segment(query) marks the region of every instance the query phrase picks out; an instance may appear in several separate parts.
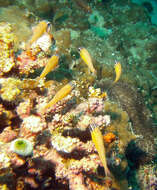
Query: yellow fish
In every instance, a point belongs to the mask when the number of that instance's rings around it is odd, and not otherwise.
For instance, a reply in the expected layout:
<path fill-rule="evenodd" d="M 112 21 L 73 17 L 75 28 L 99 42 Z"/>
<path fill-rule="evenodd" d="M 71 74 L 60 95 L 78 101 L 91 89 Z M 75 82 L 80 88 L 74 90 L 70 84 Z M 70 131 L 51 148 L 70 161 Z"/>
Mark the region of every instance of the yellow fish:
<path fill-rule="evenodd" d="M 90 130 L 93 143 L 94 143 L 99 156 L 104 168 L 106 176 L 110 176 L 110 172 L 107 166 L 106 153 L 104 143 L 102 134 L 98 126 L 95 126 L 97 125 L 93 123 L 93 124 L 90 125 Z"/>
<path fill-rule="evenodd" d="M 120 62 L 116 62 L 114 67 L 115 69 L 116 77 L 113 83 L 116 83 L 120 78 L 122 70 L 121 63 Z"/>
<path fill-rule="evenodd" d="M 40 78 L 40 79 L 45 77 L 49 72 L 55 69 L 58 65 L 59 60 L 59 56 L 57 55 L 53 55 L 49 60 L 41 74 L 39 78 Z"/>
<path fill-rule="evenodd" d="M 80 56 L 87 65 L 92 73 L 93 73 L 95 76 L 97 72 L 96 71 L 93 65 L 91 57 L 88 51 L 84 48 L 79 48 Z"/>
<path fill-rule="evenodd" d="M 38 25 L 34 27 L 33 32 L 33 34 L 31 38 L 26 46 L 27 51 L 29 48 L 30 50 L 31 45 L 36 41 L 37 41 L 37 39 L 41 37 L 44 33 L 48 31 L 50 27 L 51 26 L 49 22 L 45 21 L 40 21 Z"/>
<path fill-rule="evenodd" d="M 54 105 L 68 95 L 73 89 L 75 85 L 74 81 L 72 81 L 70 82 L 64 86 L 57 92 L 53 98 L 44 108 L 44 110 L 45 110 Z"/>

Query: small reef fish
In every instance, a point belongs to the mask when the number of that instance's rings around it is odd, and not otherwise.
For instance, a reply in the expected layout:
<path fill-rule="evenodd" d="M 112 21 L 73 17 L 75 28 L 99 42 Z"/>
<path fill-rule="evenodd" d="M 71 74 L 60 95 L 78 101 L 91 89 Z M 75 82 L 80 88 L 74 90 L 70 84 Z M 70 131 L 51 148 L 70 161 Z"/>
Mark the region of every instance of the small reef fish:
<path fill-rule="evenodd" d="M 93 73 L 95 76 L 97 72 L 96 71 L 93 65 L 91 57 L 88 51 L 84 48 L 79 48 L 80 56 L 87 65 L 92 73 Z"/>
<path fill-rule="evenodd" d="M 116 77 L 113 83 L 116 83 L 120 78 L 122 70 L 121 63 L 120 62 L 116 62 L 114 67 L 115 69 Z"/>
<path fill-rule="evenodd" d="M 58 91 L 50 102 L 44 107 L 44 111 L 50 107 L 54 105 L 65 97 L 72 91 L 75 86 L 75 85 L 74 81 L 72 81 L 70 82 L 64 86 Z"/>
<path fill-rule="evenodd" d="M 99 156 L 104 168 L 106 176 L 110 176 L 110 172 L 107 166 L 106 153 L 104 143 L 102 134 L 98 126 L 95 126 L 97 125 L 93 123 L 93 124 L 90 125 L 90 130 L 93 143 L 94 143 Z"/>
<path fill-rule="evenodd" d="M 50 22 L 44 21 L 40 21 L 38 25 L 34 27 L 33 32 L 33 34 L 31 38 L 26 46 L 27 51 L 29 48 L 30 50 L 31 45 L 36 41 L 37 41 L 37 39 L 41 37 L 45 32 L 49 32 L 49 31 L 51 27 L 51 26 Z"/>
<path fill-rule="evenodd" d="M 40 79 L 45 77 L 49 72 L 55 69 L 58 65 L 59 60 L 59 56 L 57 55 L 53 55 L 48 61 L 48 63 L 46 65 L 39 78 L 40 78 Z"/>

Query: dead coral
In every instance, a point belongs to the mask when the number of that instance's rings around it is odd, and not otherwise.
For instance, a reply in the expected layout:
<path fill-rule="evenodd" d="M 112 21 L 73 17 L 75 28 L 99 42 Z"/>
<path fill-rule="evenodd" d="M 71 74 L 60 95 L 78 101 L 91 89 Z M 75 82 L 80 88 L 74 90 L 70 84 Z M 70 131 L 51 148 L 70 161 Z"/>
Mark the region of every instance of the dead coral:
<path fill-rule="evenodd" d="M 12 30 L 12 28 L 11 24 L 6 24 L 8 23 L 1 22 L 0 25 L 0 75 L 4 75 L 3 74 L 8 72 L 15 66 L 14 55 L 14 50 L 15 36 Z"/>
<path fill-rule="evenodd" d="M 29 100 L 31 99 L 29 99 L 25 100 L 24 102 L 22 102 L 17 106 L 16 111 L 18 115 L 21 119 L 25 119 L 24 118 L 29 116 L 31 112 L 32 107 L 33 109 L 33 105 L 32 101 Z"/>
<path fill-rule="evenodd" d="M 0 79 L 1 89 L 0 93 L 3 100 L 11 102 L 14 101 L 14 102 L 18 100 L 18 101 L 23 99 L 30 98 L 30 92 L 32 92 L 31 96 L 33 100 L 33 93 L 37 93 L 36 91 L 39 84 L 39 89 L 45 84 L 43 83 L 40 84 L 40 83 L 41 82 L 36 79 L 27 79 L 21 80 L 17 78 L 11 77 L 7 77 L 9 78 L 2 78 Z"/>
<path fill-rule="evenodd" d="M 13 101 L 19 96 L 21 92 L 20 88 L 21 82 L 19 79 L 13 78 L 1 78 L 0 81 L 2 87 L 1 90 L 1 98 L 4 100 L 9 101 Z"/>
<path fill-rule="evenodd" d="M 32 50 L 29 55 L 28 52 L 24 51 L 17 57 L 17 68 L 19 69 L 20 73 L 21 74 L 25 74 L 27 75 L 34 72 L 35 70 L 35 69 L 45 66 L 48 61 L 48 60 L 45 56 L 45 55 L 41 53 L 41 55 L 37 55 L 41 52 L 40 48 L 39 50 L 35 49 L 35 50 L 36 51 Z"/>
<path fill-rule="evenodd" d="M 45 121 L 41 117 L 33 115 L 29 115 L 29 116 L 24 118 L 22 124 L 21 123 L 20 134 L 19 133 L 20 137 L 24 137 L 28 139 L 29 138 L 33 139 L 34 138 L 42 131 L 47 127 L 47 125 Z"/>

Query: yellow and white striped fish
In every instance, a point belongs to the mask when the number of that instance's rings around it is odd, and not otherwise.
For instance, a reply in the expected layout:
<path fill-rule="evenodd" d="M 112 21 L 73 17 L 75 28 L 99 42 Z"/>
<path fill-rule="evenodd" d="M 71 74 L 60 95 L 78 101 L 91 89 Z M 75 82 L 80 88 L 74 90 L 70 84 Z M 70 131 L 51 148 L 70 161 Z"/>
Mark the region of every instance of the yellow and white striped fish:
<path fill-rule="evenodd" d="M 122 67 L 120 62 L 116 62 L 114 67 L 116 75 L 115 79 L 113 83 L 116 83 L 120 78 L 122 71 Z"/>
<path fill-rule="evenodd" d="M 97 124 L 93 123 L 90 126 L 90 130 L 93 143 L 94 143 L 99 156 L 104 168 L 106 176 L 110 176 L 110 172 L 107 166 L 106 153 L 104 143 L 102 134 L 99 128 L 100 127 L 95 125 Z"/>
<path fill-rule="evenodd" d="M 80 56 L 82 59 L 87 65 L 90 71 L 91 71 L 95 76 L 97 72 L 96 71 L 93 65 L 91 57 L 88 51 L 86 50 L 88 49 L 86 49 L 82 47 L 83 48 L 79 48 Z"/>
<path fill-rule="evenodd" d="M 61 100 L 69 94 L 70 94 L 70 93 L 73 89 L 75 86 L 75 85 L 74 81 L 72 81 L 70 82 L 61 88 L 55 95 L 50 102 L 47 103 L 43 110 L 43 112 L 47 109 L 51 107 Z"/>
<path fill-rule="evenodd" d="M 40 79 L 45 77 L 49 72 L 55 69 L 58 65 L 59 60 L 59 56 L 57 55 L 53 55 L 48 61 L 48 63 L 46 65 L 39 78 L 40 78 Z"/>

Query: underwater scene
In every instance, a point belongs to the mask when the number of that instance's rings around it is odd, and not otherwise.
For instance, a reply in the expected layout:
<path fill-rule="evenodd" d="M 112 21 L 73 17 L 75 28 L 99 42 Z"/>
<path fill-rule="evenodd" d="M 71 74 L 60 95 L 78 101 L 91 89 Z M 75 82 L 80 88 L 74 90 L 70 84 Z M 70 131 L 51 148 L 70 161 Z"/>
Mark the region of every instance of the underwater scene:
<path fill-rule="evenodd" d="M 157 0 L 0 0 L 0 190 L 157 190 Z"/>

